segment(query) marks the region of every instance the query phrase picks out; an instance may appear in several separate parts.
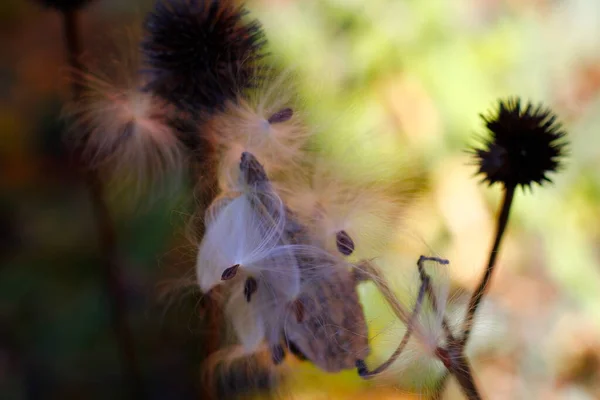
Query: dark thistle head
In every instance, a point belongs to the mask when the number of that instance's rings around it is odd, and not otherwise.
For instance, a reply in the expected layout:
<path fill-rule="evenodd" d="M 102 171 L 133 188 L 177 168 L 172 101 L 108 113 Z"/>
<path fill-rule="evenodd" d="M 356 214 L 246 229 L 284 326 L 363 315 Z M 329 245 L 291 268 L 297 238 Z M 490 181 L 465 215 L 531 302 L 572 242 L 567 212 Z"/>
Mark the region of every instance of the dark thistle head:
<path fill-rule="evenodd" d="M 490 185 L 500 181 L 506 187 L 530 187 L 533 182 L 541 185 L 545 181 L 552 182 L 546 174 L 556 172 L 560 165 L 566 143 L 563 139 L 566 133 L 550 109 L 528 103 L 525 107 L 521 106 L 520 99 L 514 98 L 499 102 L 497 110 L 481 116 L 492 137 L 484 139 L 483 147 L 472 150 L 479 168 L 478 174 L 484 175 L 483 181 L 487 181 Z"/>
<path fill-rule="evenodd" d="M 243 7 L 234 5 L 233 1 L 203 0 L 159 0 L 145 22 L 146 37 L 142 44 L 142 49 L 149 73 L 149 82 L 147 88 L 168 101 L 186 110 L 210 112 L 221 107 L 229 99 L 233 99 L 239 91 L 253 86 L 257 77 L 258 62 L 264 56 L 263 49 L 266 42 L 258 21 L 243 21 L 247 12 Z"/>
<path fill-rule="evenodd" d="M 55 9 L 63 12 L 72 11 L 85 7 L 92 0 L 34 0 L 38 3 L 46 7 Z"/>

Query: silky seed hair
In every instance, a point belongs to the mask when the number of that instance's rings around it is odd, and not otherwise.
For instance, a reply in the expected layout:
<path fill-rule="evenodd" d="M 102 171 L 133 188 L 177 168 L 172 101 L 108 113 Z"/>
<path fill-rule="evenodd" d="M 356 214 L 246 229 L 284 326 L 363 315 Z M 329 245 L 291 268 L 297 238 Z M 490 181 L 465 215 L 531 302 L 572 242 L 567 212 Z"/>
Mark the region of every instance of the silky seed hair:
<path fill-rule="evenodd" d="M 348 313 L 362 315 L 349 265 L 341 264 L 324 249 L 308 243 L 308 237 L 300 225 L 294 222 L 291 211 L 267 205 L 275 194 L 263 168 L 253 155 L 245 152 L 240 159 L 241 183 L 247 187 L 246 191 L 233 200 L 223 197 L 212 206 L 207 216 L 207 231 L 199 249 L 197 272 L 201 288 L 206 291 L 218 284 L 229 285 L 231 296 L 227 299 L 226 312 L 240 343 L 249 354 L 253 354 L 265 340 L 271 351 L 274 363 L 279 364 L 287 349 L 283 350 L 282 339 L 289 348 L 290 337 L 295 337 L 294 345 L 310 354 L 309 359 L 324 369 L 332 372 L 354 367 L 357 358 L 364 358 L 369 352 L 364 318 L 357 317 L 349 326 L 340 326 L 347 321 Z M 320 329 L 319 345 L 331 350 L 331 345 L 326 339 L 337 330 L 344 328 L 351 336 L 338 335 L 338 340 L 347 342 L 347 348 L 342 348 L 322 359 L 318 359 L 320 352 L 309 347 L 309 343 L 301 340 L 318 333 L 304 324 L 321 321 L 331 320 L 332 332 Z M 223 222 L 225 237 L 213 236 L 213 226 L 220 226 L 223 216 L 227 219 L 228 207 L 238 202 L 243 209 L 236 210 L 228 220 L 235 225 Z M 215 260 L 225 260 L 228 252 L 240 254 L 224 262 L 214 271 Z M 245 223 L 244 215 L 258 215 L 259 219 L 251 218 Z M 249 235 L 249 239 L 235 236 L 239 233 Z M 252 282 L 252 293 L 249 293 L 248 282 Z M 355 344 L 352 336 L 358 336 L 359 343 Z M 264 224 L 268 229 L 260 228 Z"/>
<path fill-rule="evenodd" d="M 293 83 L 294 74 L 290 71 L 278 72 L 268 70 L 260 74 L 255 88 L 238 93 L 234 101 L 227 101 L 222 111 L 214 114 L 204 125 L 204 132 L 213 143 L 219 155 L 219 181 L 223 190 L 231 189 L 238 181 L 237 175 L 239 171 L 238 164 L 242 152 L 248 152 L 256 156 L 268 171 L 271 179 L 279 175 L 298 167 L 306 155 L 307 143 L 313 133 L 303 122 L 304 111 L 297 97 Z"/>
<path fill-rule="evenodd" d="M 404 202 L 395 195 L 390 185 L 374 178 L 367 171 L 349 176 L 347 170 L 330 161 L 324 156 L 316 155 L 308 173 L 295 173 L 290 179 L 275 183 L 286 205 L 296 214 L 298 218 L 310 231 L 312 237 L 322 243 L 331 252 L 337 251 L 353 260 L 368 259 L 379 256 L 383 253 L 399 229 L 405 206 Z"/>
<path fill-rule="evenodd" d="M 385 320 L 391 320 L 392 324 L 386 323 L 386 327 L 378 329 L 378 337 L 374 345 L 378 350 L 376 355 L 368 364 L 376 367 L 387 363 L 387 368 L 370 376 L 379 384 L 396 385 L 419 391 L 437 381 L 443 374 L 445 369 L 435 354 L 438 347 L 444 348 L 448 345 L 445 325 L 455 337 L 460 333 L 459 328 L 465 307 L 457 296 L 450 293 L 451 285 L 449 279 L 450 265 L 445 259 L 421 257 L 423 260 L 417 268 L 408 268 L 400 274 L 396 273 L 397 278 L 392 281 L 384 279 L 384 284 L 376 283 L 380 292 L 392 291 L 391 295 L 384 296 L 393 309 L 399 306 L 412 313 L 418 308 L 418 313 L 403 317 L 397 313 L 389 317 L 379 316 Z M 412 334 L 399 353 L 390 355 L 398 350 L 400 341 L 410 328 Z M 387 260 L 381 260 L 382 267 L 376 270 L 382 272 L 388 270 L 387 264 L 399 264 L 394 258 Z M 424 275 L 431 289 L 431 293 L 423 283 Z M 397 265 L 388 267 L 396 269 Z M 384 353 L 383 348 L 388 348 Z"/>
<path fill-rule="evenodd" d="M 70 124 L 67 138 L 71 146 L 80 151 L 88 167 L 103 172 L 106 178 L 114 181 L 118 180 L 136 188 L 138 195 L 157 183 L 162 188 L 179 179 L 186 160 L 184 148 L 169 121 L 179 114 L 178 110 L 153 94 L 142 90 L 144 80 L 139 72 L 142 67 L 139 54 L 135 44 L 140 38 L 140 30 L 130 29 L 124 34 L 119 35 L 126 38 L 119 43 L 117 49 L 101 63 L 97 61 L 89 63 L 85 71 L 77 71 L 77 82 L 82 88 L 81 96 L 66 105 L 63 114 Z"/>

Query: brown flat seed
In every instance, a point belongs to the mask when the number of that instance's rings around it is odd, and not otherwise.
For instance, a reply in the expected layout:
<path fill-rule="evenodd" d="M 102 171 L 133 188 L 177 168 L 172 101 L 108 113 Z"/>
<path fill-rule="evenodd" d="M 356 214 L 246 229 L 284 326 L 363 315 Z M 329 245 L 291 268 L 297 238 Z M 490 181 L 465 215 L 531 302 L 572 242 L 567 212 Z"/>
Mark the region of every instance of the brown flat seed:
<path fill-rule="evenodd" d="M 249 277 L 248 279 L 247 277 L 244 287 L 244 294 L 247 301 L 248 302 L 250 302 L 251 298 L 252 295 L 256 292 L 257 288 L 257 282 L 253 277 Z"/>
<path fill-rule="evenodd" d="M 355 245 L 352 239 L 346 231 L 342 230 L 336 233 L 336 243 L 338 251 L 342 254 L 346 256 L 351 255 L 354 251 Z"/>
<path fill-rule="evenodd" d="M 237 271 L 240 266 L 240 264 L 236 264 L 226 269 L 222 274 L 221 279 L 226 281 L 231 279 L 234 278 L 237 273 Z"/>
<path fill-rule="evenodd" d="M 268 122 L 271 124 L 276 123 L 280 123 L 288 121 L 293 115 L 293 110 L 290 108 L 285 108 L 279 111 L 278 111 L 268 118 Z"/>
<path fill-rule="evenodd" d="M 303 304 L 301 300 L 297 299 L 291 305 L 297 322 L 299 323 L 303 322 L 305 314 L 304 304 Z"/>
<path fill-rule="evenodd" d="M 285 352 L 282 346 L 280 345 L 276 345 L 271 348 L 271 350 L 272 360 L 275 365 L 280 365 L 283 360 L 285 356 Z"/>

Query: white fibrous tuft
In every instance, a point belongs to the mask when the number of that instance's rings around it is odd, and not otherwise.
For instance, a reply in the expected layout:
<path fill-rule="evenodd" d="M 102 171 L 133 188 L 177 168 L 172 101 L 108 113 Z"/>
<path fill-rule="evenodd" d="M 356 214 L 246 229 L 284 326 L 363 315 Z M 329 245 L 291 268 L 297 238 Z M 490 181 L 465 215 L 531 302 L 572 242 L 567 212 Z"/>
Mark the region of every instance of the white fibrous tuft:
<path fill-rule="evenodd" d="M 223 111 L 209 118 L 202 132 L 213 142 L 220 157 L 219 164 L 219 176 L 222 187 L 226 188 L 237 181 L 238 163 L 242 153 L 247 152 L 254 154 L 271 175 L 296 167 L 302 162 L 306 143 L 312 132 L 302 122 L 302 113 L 294 99 L 294 90 L 288 83 L 290 74 L 279 74 L 273 78 L 269 77 L 257 88 L 249 93 L 240 94 L 235 102 L 231 101 L 226 104 Z"/>
<path fill-rule="evenodd" d="M 257 276 L 267 272 L 280 272 L 282 281 L 293 296 L 298 289 L 299 281 L 297 267 L 292 249 L 282 240 L 286 221 L 283 203 L 276 195 L 269 193 L 258 193 L 246 192 L 233 199 L 224 197 L 215 202 L 207 211 L 206 224 L 206 232 L 199 247 L 196 268 L 198 283 L 205 293 L 228 278 L 223 276 L 227 269 L 238 266 L 235 271 L 230 272 L 235 275 L 238 269 L 248 275 Z"/>
<path fill-rule="evenodd" d="M 243 288 L 245 284 L 242 279 L 233 287 L 225 308 L 225 314 L 230 322 L 239 342 L 242 346 L 246 354 L 250 354 L 256 352 L 265 339 L 266 326 L 260 309 L 256 305 L 256 301 L 248 302 L 245 295 Z"/>
<path fill-rule="evenodd" d="M 404 207 L 402 201 L 393 195 L 391 190 L 378 181 L 362 177 L 344 175 L 345 171 L 321 159 L 315 163 L 313 172 L 308 176 L 277 185 L 288 207 L 298 216 L 300 220 L 311 231 L 311 236 L 321 243 L 330 251 L 337 251 L 346 256 L 353 255 L 354 259 L 365 259 L 379 256 L 385 252 L 388 245 L 398 231 Z"/>
<path fill-rule="evenodd" d="M 237 337 L 247 354 L 251 354 L 260 350 L 260 346 L 265 342 L 271 347 L 277 346 L 281 341 L 284 330 L 284 325 L 290 314 L 292 301 L 299 294 L 299 287 L 290 288 L 289 284 L 290 278 L 274 270 L 265 270 L 253 281 L 255 286 L 250 299 L 248 289 L 248 281 L 254 277 L 247 274 L 242 274 L 238 281 L 231 286 L 231 292 L 225 308 L 225 313 L 229 320 Z"/>
<path fill-rule="evenodd" d="M 81 154 L 88 167 L 108 172 L 112 179 L 128 179 L 138 187 L 168 179 L 173 180 L 181 171 L 184 160 L 184 149 L 178 138 L 177 133 L 170 124 L 179 114 L 175 109 L 153 94 L 142 89 L 144 84 L 139 73 L 141 66 L 138 61 L 139 55 L 129 52 L 110 61 L 106 67 L 90 67 L 90 72 L 80 73 L 77 84 L 81 86 L 81 95 L 65 108 L 64 115 L 70 121 L 69 139 L 72 144 Z"/>
<path fill-rule="evenodd" d="M 225 313 L 240 343 L 248 355 L 257 352 L 264 340 L 272 346 L 279 344 L 285 319 L 290 312 L 290 305 L 301 291 L 301 273 L 297 260 L 311 251 L 311 247 L 298 244 L 291 244 L 287 239 L 288 222 L 283 204 L 275 193 L 256 189 L 261 185 L 255 184 L 235 196 L 224 195 L 213 202 L 206 215 L 206 231 L 199 248 L 196 266 L 196 273 L 200 289 L 206 293 L 219 285 L 226 285 L 226 300 Z M 268 188 L 268 182 L 261 182 Z M 251 176 L 248 181 L 254 182 Z"/>

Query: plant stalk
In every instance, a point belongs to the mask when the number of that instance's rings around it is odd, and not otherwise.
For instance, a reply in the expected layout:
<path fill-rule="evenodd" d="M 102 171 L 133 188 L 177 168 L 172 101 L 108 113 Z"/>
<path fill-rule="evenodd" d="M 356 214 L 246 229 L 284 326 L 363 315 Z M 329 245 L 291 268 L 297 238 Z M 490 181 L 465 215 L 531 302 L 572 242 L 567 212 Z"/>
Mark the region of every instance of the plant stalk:
<path fill-rule="evenodd" d="M 131 398 L 138 399 L 143 397 L 142 380 L 137 364 L 135 346 L 132 333 L 127 320 L 127 307 L 126 293 L 121 276 L 121 269 L 118 262 L 116 235 L 114 225 L 104 198 L 104 186 L 95 171 L 85 171 L 80 154 L 76 154 L 77 167 L 82 171 L 82 178 L 88 188 L 101 252 L 105 283 L 110 299 L 110 312 L 112 329 L 116 339 L 122 366 L 128 379 Z M 73 75 L 72 84 L 73 95 L 76 100 L 82 96 L 82 86 L 75 74 L 83 69 L 80 60 L 82 49 L 78 26 L 78 13 L 75 9 L 63 12 L 63 22 L 64 36 L 68 54 L 68 61 Z"/>
<path fill-rule="evenodd" d="M 475 315 L 488 288 L 495 268 L 498 252 L 506 229 L 515 192 L 516 186 L 512 185 L 505 188 L 503 201 L 498 221 L 495 239 L 490 253 L 488 263 L 484 274 L 478 286 L 472 296 L 468 304 L 467 313 L 462 329 L 463 333 L 459 345 L 464 349 L 471 334 Z"/>

